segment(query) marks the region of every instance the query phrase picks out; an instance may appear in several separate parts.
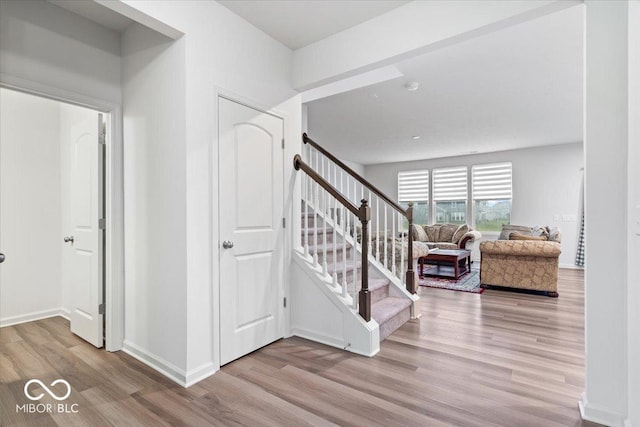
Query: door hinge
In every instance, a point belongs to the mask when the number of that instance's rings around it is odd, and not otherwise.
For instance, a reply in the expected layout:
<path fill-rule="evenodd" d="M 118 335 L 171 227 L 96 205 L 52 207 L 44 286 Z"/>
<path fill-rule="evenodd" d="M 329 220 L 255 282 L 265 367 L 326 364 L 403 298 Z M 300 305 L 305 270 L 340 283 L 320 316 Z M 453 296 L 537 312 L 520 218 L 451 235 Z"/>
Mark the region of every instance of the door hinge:
<path fill-rule="evenodd" d="M 285 147 L 285 140 L 283 137 L 281 141 L 282 143 L 282 149 L 286 148 Z"/>
<path fill-rule="evenodd" d="M 287 306 L 287 298 L 285 297 L 284 296 L 283 303 L 284 308 L 288 307 Z"/>
<path fill-rule="evenodd" d="M 105 223 L 106 223 L 105 219 L 104 218 L 100 218 L 99 221 L 99 229 L 104 230 L 106 227 Z"/>
<path fill-rule="evenodd" d="M 99 144 L 104 145 L 106 144 L 106 133 L 102 133 L 102 131 L 99 135 Z"/>
<path fill-rule="evenodd" d="M 103 303 L 104 304 L 100 304 L 98 308 L 98 314 L 102 315 L 103 313 L 104 315 L 105 308 L 105 304 Z"/>
<path fill-rule="evenodd" d="M 283 216 L 282 220 L 283 228 L 286 228 L 286 220 Z"/>

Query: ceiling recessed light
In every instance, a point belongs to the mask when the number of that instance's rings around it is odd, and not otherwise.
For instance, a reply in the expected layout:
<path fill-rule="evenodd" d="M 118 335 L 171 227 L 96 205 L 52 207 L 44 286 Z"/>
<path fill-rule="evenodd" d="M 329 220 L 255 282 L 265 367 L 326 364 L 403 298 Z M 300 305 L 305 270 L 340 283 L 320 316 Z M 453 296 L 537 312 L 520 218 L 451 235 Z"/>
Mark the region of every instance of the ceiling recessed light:
<path fill-rule="evenodd" d="M 405 88 L 409 91 L 414 91 L 418 90 L 420 84 L 416 81 L 412 81 L 405 84 Z"/>
<path fill-rule="evenodd" d="M 422 136 L 416 135 L 415 135 L 411 137 L 413 140 L 419 140 L 421 137 Z"/>

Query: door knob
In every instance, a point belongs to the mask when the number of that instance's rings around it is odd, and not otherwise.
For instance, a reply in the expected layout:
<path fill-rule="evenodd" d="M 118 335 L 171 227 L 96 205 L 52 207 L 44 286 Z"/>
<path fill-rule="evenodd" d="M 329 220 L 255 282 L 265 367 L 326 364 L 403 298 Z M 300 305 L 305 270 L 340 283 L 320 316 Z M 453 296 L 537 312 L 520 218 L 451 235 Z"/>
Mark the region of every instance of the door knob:
<path fill-rule="evenodd" d="M 222 243 L 223 248 L 228 249 L 233 248 L 234 245 L 233 242 L 226 240 Z"/>
<path fill-rule="evenodd" d="M 74 237 L 72 236 L 66 236 L 68 237 L 64 237 L 64 242 L 67 243 L 72 243 L 72 245 L 74 241 Z"/>
<path fill-rule="evenodd" d="M 5 259 L 5 255 L 2 253 L 0 253 L 0 263 L 4 262 Z"/>

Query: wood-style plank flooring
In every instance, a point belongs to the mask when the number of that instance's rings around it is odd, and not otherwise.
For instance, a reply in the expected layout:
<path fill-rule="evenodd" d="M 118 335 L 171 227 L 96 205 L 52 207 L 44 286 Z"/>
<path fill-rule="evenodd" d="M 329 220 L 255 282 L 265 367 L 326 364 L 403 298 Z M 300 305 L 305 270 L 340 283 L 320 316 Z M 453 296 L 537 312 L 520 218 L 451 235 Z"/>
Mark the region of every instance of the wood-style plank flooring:
<path fill-rule="evenodd" d="M 306 425 L 419 426 L 459 425 L 464 426 L 583 426 L 577 406 L 584 380 L 583 276 L 581 271 L 561 270 L 558 298 L 486 289 L 482 295 L 420 287 L 419 319 L 410 321 L 382 343 L 380 354 L 373 358 L 366 358 L 298 338 L 283 339 L 226 366 L 218 373 L 188 389 L 183 389 L 124 353 L 110 353 L 96 349 L 71 334 L 67 320 L 55 318 L 3 328 L 0 332 L 0 425 L 154 425 L 224 426 L 245 425 L 301 426 Z M 27 403 L 23 390 L 26 380 L 37 377 L 46 384 L 63 377 L 72 384 L 72 394 L 65 404 L 77 403 L 78 414 L 16 414 L 16 404 Z M 39 403 L 58 403 L 47 395 Z"/>

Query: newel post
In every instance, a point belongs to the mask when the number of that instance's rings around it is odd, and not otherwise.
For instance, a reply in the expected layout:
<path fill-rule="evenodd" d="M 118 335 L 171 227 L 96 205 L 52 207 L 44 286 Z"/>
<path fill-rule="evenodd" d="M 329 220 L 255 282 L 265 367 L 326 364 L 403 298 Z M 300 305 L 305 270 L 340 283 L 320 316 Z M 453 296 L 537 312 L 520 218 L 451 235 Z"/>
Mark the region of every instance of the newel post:
<path fill-rule="evenodd" d="M 362 203 L 359 209 L 359 219 L 361 223 L 361 228 L 362 232 L 361 237 L 361 251 L 362 257 L 361 278 L 362 282 L 361 289 L 359 293 L 359 314 L 367 322 L 371 320 L 371 295 L 368 288 L 368 225 L 370 218 L 370 208 L 366 199 L 362 199 L 361 202 Z"/>
<path fill-rule="evenodd" d="M 408 247 L 406 281 L 406 287 L 407 291 L 413 294 L 417 294 L 417 290 L 415 277 L 415 273 L 413 269 L 414 262 L 413 261 L 413 202 L 409 202 L 408 207 L 406 211 L 408 222 Z"/>

